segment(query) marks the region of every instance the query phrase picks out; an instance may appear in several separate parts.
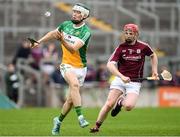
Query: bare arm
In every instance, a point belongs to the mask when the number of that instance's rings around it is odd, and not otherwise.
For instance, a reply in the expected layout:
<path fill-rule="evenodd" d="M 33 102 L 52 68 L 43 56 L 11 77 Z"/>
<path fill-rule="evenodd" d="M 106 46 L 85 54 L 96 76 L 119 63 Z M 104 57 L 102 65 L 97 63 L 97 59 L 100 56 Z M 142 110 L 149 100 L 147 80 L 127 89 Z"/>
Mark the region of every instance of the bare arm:
<path fill-rule="evenodd" d="M 61 37 L 60 38 L 61 42 L 65 47 L 65 48 L 71 52 L 72 53 L 73 53 L 79 49 L 84 45 L 84 43 L 80 41 L 80 40 L 76 42 L 72 45 L 68 44 L 65 40 L 63 35 L 61 32 Z"/>
<path fill-rule="evenodd" d="M 61 40 L 61 42 L 65 47 L 65 48 L 71 52 L 72 53 L 73 53 L 83 46 L 83 43 L 80 41 L 75 42 L 73 45 L 68 44 L 64 39 L 63 37 Z"/>
<path fill-rule="evenodd" d="M 39 43 L 46 42 L 50 40 L 59 39 L 60 36 L 60 32 L 58 30 L 54 30 L 49 32 L 40 39 L 38 41 Z"/>
<path fill-rule="evenodd" d="M 158 59 L 156 53 L 154 53 L 151 55 L 151 59 L 152 71 L 152 75 L 153 77 L 157 77 L 158 75 Z"/>
<path fill-rule="evenodd" d="M 61 41 L 61 42 L 65 47 L 65 48 L 71 52 L 72 53 L 73 53 L 83 46 L 84 44 L 83 42 L 79 41 L 76 42 L 72 45 L 68 44 L 64 39 L 63 33 L 59 32 L 57 29 L 49 32 L 40 39 L 38 40 L 39 43 L 38 43 L 34 43 L 34 46 L 32 47 L 35 47 L 39 45 L 39 44 L 40 43 L 44 42 L 48 42 L 47 41 L 56 39 Z"/>
<path fill-rule="evenodd" d="M 51 31 L 44 35 L 42 38 L 38 40 L 38 43 L 32 43 L 34 44 L 30 46 L 33 48 L 39 46 L 40 43 L 49 41 L 50 40 L 56 39 L 60 39 L 60 35 L 61 36 L 59 31 L 58 30 L 55 30 Z"/>
<path fill-rule="evenodd" d="M 107 67 L 110 72 L 114 75 L 121 78 L 123 81 L 123 82 L 128 83 L 126 82 L 130 82 L 130 78 L 125 76 L 118 71 L 120 70 L 118 70 L 116 65 L 115 62 L 110 61 L 110 62 L 107 63 Z"/>

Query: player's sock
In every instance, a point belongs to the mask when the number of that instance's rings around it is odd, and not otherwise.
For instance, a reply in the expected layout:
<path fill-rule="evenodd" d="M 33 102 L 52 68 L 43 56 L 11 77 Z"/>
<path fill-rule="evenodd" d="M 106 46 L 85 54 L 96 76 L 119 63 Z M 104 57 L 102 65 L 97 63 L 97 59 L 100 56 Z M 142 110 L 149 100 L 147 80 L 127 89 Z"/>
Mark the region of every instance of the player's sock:
<path fill-rule="evenodd" d="M 95 126 L 90 129 L 90 133 L 94 133 L 99 132 L 99 129 L 102 124 L 102 122 L 97 121 L 95 125 Z"/>
<path fill-rule="evenodd" d="M 59 121 L 62 122 L 65 117 L 66 116 L 61 113 L 59 117 Z"/>
<path fill-rule="evenodd" d="M 89 122 L 87 122 L 82 114 L 82 110 L 81 106 L 77 106 L 76 105 L 75 110 L 77 114 L 79 123 L 82 128 L 83 128 L 89 125 Z"/>
<path fill-rule="evenodd" d="M 100 127 L 102 124 L 102 122 L 98 122 L 97 120 L 96 125 L 96 127 L 99 128 L 100 128 Z"/>
<path fill-rule="evenodd" d="M 77 114 L 77 116 L 83 115 L 82 114 L 82 107 L 81 106 L 77 106 L 76 105 L 75 110 Z"/>

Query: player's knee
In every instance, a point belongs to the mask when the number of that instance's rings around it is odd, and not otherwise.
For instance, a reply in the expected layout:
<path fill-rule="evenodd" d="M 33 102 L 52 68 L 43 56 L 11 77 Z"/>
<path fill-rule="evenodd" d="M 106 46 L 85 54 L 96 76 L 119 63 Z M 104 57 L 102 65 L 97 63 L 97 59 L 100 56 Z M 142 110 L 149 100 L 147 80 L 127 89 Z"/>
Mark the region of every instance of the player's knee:
<path fill-rule="evenodd" d="M 131 111 L 134 107 L 134 105 L 130 104 L 126 104 L 122 107 L 124 107 L 126 111 Z"/>
<path fill-rule="evenodd" d="M 74 90 L 79 90 L 80 86 L 79 83 L 73 83 L 69 85 L 71 86 L 70 87 Z"/>
<path fill-rule="evenodd" d="M 72 104 L 72 102 L 73 104 L 72 99 L 67 99 L 66 102 L 68 104 Z"/>

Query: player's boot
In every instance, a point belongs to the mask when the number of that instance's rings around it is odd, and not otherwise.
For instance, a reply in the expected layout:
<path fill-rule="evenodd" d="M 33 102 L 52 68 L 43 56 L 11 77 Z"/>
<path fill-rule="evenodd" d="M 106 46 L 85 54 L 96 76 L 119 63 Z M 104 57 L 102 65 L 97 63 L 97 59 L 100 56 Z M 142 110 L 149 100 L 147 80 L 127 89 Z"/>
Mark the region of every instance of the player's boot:
<path fill-rule="evenodd" d="M 60 122 L 58 117 L 56 117 L 53 119 L 53 123 L 54 125 L 52 131 L 52 135 L 59 135 L 60 131 L 61 122 Z"/>
<path fill-rule="evenodd" d="M 89 122 L 86 121 L 83 115 L 81 115 L 78 117 L 79 123 L 79 125 L 83 128 L 89 125 Z"/>
<path fill-rule="evenodd" d="M 111 115 L 113 117 L 114 117 L 121 111 L 123 98 L 120 98 L 113 109 L 112 108 Z"/>
<path fill-rule="evenodd" d="M 90 133 L 94 133 L 99 132 L 99 128 L 96 126 L 94 126 L 94 127 L 90 129 Z"/>

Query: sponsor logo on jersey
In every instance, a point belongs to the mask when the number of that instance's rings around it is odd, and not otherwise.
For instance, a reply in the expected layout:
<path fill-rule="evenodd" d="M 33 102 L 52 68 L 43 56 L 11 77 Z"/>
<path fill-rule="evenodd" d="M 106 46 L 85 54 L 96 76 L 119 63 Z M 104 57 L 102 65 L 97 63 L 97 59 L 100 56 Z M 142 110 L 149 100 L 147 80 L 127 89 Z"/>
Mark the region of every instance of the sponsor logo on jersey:
<path fill-rule="evenodd" d="M 125 60 L 134 61 L 139 61 L 141 58 L 140 54 L 139 56 L 125 56 L 125 54 L 121 57 Z"/>

